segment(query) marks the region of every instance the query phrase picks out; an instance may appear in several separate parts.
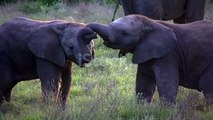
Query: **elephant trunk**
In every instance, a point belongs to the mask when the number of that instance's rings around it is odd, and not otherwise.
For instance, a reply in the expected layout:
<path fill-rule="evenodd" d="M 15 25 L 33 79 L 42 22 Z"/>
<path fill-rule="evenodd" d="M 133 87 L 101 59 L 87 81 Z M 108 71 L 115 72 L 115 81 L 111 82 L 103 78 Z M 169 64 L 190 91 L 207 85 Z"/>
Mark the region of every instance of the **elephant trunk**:
<path fill-rule="evenodd" d="M 101 38 L 104 38 L 102 39 L 106 42 L 109 42 L 110 38 L 110 32 L 108 31 L 110 31 L 108 26 L 103 24 L 95 23 L 91 23 L 86 26 L 92 29 L 92 30 L 98 33 Z"/>
<path fill-rule="evenodd" d="M 88 28 L 84 27 L 86 28 L 84 28 L 79 31 L 78 38 L 81 39 L 88 44 L 92 41 L 92 39 L 98 38 L 97 37 L 97 35 L 92 29 Z"/>

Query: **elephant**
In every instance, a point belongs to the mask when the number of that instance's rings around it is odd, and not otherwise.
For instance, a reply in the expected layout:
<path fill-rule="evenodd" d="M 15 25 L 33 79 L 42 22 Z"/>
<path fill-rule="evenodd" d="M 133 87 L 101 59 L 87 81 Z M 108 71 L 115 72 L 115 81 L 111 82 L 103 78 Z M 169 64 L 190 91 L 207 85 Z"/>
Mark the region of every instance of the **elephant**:
<path fill-rule="evenodd" d="M 153 19 L 160 20 L 172 20 L 176 23 L 181 23 L 179 24 L 186 23 L 187 23 L 204 19 L 204 14 L 205 4 L 206 0 L 197 0 L 196 2 L 193 0 L 118 0 L 118 2 L 116 8 L 114 12 L 113 19 L 111 20 L 114 20 L 115 16 L 118 6 L 119 3 L 121 2 L 125 15 L 134 14 L 138 14 L 146 16 Z"/>
<path fill-rule="evenodd" d="M 182 86 L 186 88 L 198 90 L 203 93 L 208 103 L 212 105 L 213 101 L 213 65 L 213 22 L 207 21 L 197 21 L 185 24 L 174 24 L 159 20 L 154 20 L 142 15 L 129 15 L 118 19 L 108 25 L 99 23 L 91 23 L 86 26 L 90 28 L 98 34 L 104 40 L 103 44 L 110 48 L 119 50 L 123 54 L 129 53 L 133 54 L 132 59 L 132 64 L 137 64 L 136 83 L 136 94 L 138 97 L 138 101 L 144 101 L 151 102 L 156 88 L 157 88 L 161 102 L 171 105 L 175 105 L 179 86 Z"/>
<path fill-rule="evenodd" d="M 72 61 L 80 67 L 84 67 L 86 63 L 89 63 L 94 57 L 94 43 L 92 39 L 96 38 L 96 33 L 90 29 L 85 27 L 86 25 L 82 23 L 65 21 L 62 20 L 44 21 L 35 20 L 23 17 L 18 17 L 10 20 L 4 23 L 0 27 L 0 93 L 0 103 L 6 102 L 10 102 L 12 89 L 16 84 L 22 81 L 30 80 L 39 78 L 41 82 L 41 88 L 45 103 L 46 102 L 54 102 L 64 106 L 66 103 L 69 94 L 71 83 L 71 75 Z"/>

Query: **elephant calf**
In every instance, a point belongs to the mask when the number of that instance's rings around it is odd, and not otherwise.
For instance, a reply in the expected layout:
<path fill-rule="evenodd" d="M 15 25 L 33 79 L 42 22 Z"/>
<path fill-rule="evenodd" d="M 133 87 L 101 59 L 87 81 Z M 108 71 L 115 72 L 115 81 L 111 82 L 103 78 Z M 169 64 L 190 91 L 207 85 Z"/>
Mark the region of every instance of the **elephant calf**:
<path fill-rule="evenodd" d="M 53 98 L 63 105 L 65 104 L 69 93 L 71 82 L 71 73 L 72 61 L 83 68 L 85 63 L 89 63 L 92 59 L 94 55 L 93 48 L 93 43 L 92 39 L 96 38 L 96 34 L 89 28 L 85 28 L 84 24 L 65 21 L 42 21 L 34 20 L 26 18 L 18 17 L 20 18 L 15 18 L 5 23 L 0 26 L 0 104 L 5 100 L 9 102 L 11 98 L 11 93 L 12 89 L 17 83 L 21 81 L 33 79 L 40 78 L 41 82 L 41 86 L 44 97 L 47 102 Z"/>
<path fill-rule="evenodd" d="M 92 23 L 87 25 L 87 27 L 91 28 L 100 35 L 103 39 L 105 45 L 111 48 L 120 50 L 121 54 L 124 54 L 129 52 L 133 54 L 132 61 L 133 63 L 138 64 L 136 79 L 136 95 L 140 94 L 142 98 L 150 102 L 152 98 L 155 91 L 156 85 L 158 90 L 160 98 L 165 102 L 170 103 L 175 103 L 178 89 L 178 85 L 188 88 L 195 89 L 204 93 L 204 96 L 207 98 L 208 102 L 213 103 L 213 82 L 213 23 L 206 21 L 199 21 L 182 25 L 178 24 L 172 24 L 161 21 L 153 20 L 144 16 L 140 15 L 131 15 L 118 19 L 108 25 L 101 24 L 97 23 Z"/>

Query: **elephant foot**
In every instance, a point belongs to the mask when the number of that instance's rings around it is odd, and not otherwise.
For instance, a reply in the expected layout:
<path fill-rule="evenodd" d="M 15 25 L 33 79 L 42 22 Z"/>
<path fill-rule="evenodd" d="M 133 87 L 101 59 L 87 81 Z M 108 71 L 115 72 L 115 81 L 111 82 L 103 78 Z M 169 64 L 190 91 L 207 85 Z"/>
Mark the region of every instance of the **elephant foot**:
<path fill-rule="evenodd" d="M 5 99 L 4 98 L 1 94 L 0 96 L 0 105 L 4 103 Z"/>
<path fill-rule="evenodd" d="M 137 93 L 137 102 L 138 104 L 142 104 L 142 105 L 146 103 L 151 103 L 152 99 L 152 96 L 145 96 L 141 94 L 143 93 L 139 93 L 138 95 Z"/>
<path fill-rule="evenodd" d="M 207 94 L 203 95 L 205 96 L 205 105 L 207 110 L 212 111 L 213 111 L 213 95 L 211 94 Z"/>

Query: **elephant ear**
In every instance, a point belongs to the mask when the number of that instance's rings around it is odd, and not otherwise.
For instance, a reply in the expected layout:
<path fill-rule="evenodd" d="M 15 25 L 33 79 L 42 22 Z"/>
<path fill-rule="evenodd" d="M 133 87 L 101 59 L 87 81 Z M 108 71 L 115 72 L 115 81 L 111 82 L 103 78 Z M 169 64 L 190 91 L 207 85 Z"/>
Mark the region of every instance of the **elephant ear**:
<path fill-rule="evenodd" d="M 142 63 L 154 58 L 158 58 L 162 57 L 168 53 L 169 53 L 170 50 L 175 47 L 176 43 L 176 36 L 172 29 L 158 23 L 154 23 L 154 24 L 147 26 L 144 27 L 147 29 L 144 29 L 145 34 L 142 41 L 141 39 L 138 45 L 137 45 L 133 54 L 132 62 L 135 64 L 137 64 Z"/>
<path fill-rule="evenodd" d="M 65 66 L 66 58 L 63 50 L 60 44 L 59 36 L 51 27 L 47 26 L 41 26 L 30 35 L 27 40 L 27 45 L 28 47 L 35 56 L 45 59 L 62 67 Z"/>

